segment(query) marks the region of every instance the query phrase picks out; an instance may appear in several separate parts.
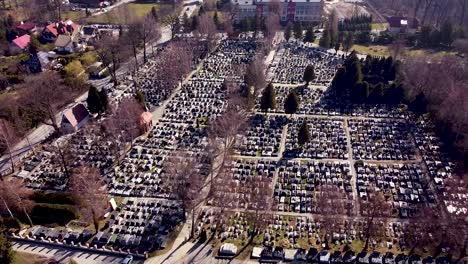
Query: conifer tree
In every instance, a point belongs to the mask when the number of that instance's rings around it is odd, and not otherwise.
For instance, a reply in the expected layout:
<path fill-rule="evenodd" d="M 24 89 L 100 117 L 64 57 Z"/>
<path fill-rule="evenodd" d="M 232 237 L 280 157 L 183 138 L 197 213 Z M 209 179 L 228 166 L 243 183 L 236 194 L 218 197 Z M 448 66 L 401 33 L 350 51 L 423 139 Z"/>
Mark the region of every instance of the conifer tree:
<path fill-rule="evenodd" d="M 291 115 L 297 112 L 299 105 L 299 100 L 298 96 L 295 91 L 291 91 L 288 95 L 285 101 L 284 105 L 285 113 L 287 114 L 291 114 Z"/>
<path fill-rule="evenodd" d="M 276 107 L 276 98 L 274 88 L 271 82 L 263 91 L 260 103 L 260 107 L 263 111 L 267 112 L 270 109 L 275 109 Z"/>
<path fill-rule="evenodd" d="M 299 129 L 298 136 L 298 142 L 300 146 L 302 146 L 306 143 L 310 141 L 311 137 L 306 120 L 304 120 L 304 121 Z"/>

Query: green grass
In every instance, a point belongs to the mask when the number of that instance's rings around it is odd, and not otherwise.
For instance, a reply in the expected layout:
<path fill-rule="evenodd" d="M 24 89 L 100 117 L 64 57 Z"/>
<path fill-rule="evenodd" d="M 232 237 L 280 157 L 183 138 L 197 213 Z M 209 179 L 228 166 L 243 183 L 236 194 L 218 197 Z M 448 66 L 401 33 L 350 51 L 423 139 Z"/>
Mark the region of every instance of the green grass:
<path fill-rule="evenodd" d="M 15 252 L 15 254 L 13 264 L 31 264 L 46 263 L 43 261 L 47 260 L 47 258 L 42 256 L 28 253 L 22 252 Z"/>
<path fill-rule="evenodd" d="M 388 23 L 372 23 L 371 25 L 371 29 L 374 30 L 384 30 L 388 27 Z"/>
<path fill-rule="evenodd" d="M 86 15 L 84 11 L 64 11 L 63 13 L 62 11 L 61 17 L 64 19 L 69 19 L 73 21 L 76 21 L 82 18 L 86 17 Z"/>
<path fill-rule="evenodd" d="M 383 56 L 385 57 L 390 56 L 388 49 L 386 46 L 374 45 L 367 46 L 359 45 L 354 45 L 351 50 L 354 50 L 359 53 L 364 55 L 379 56 Z"/>
<path fill-rule="evenodd" d="M 154 7 L 159 10 L 160 5 L 151 3 L 129 3 L 117 7 L 108 12 L 99 15 L 86 18 L 86 21 L 90 23 L 109 23 L 113 24 L 120 23 L 125 23 L 125 19 L 126 15 L 129 19 L 136 18 L 142 18 L 151 12 L 151 9 Z"/>

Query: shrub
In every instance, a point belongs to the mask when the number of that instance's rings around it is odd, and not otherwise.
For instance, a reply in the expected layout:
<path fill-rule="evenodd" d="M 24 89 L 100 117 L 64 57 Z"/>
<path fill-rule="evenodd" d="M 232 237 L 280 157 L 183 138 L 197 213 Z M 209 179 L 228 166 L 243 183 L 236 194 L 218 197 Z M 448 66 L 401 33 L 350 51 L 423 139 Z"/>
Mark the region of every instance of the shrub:
<path fill-rule="evenodd" d="M 66 76 L 73 77 L 77 77 L 84 71 L 84 67 L 83 66 L 79 60 L 74 60 L 65 66 L 63 70 Z"/>
<path fill-rule="evenodd" d="M 73 206 L 69 205 L 45 204 L 36 204 L 33 208 L 31 213 L 31 217 L 34 224 L 47 225 L 54 225 L 52 224 L 64 225 L 73 220 L 79 218 L 79 215 L 77 211 Z"/>
<path fill-rule="evenodd" d="M 73 197 L 70 193 L 51 193 L 35 192 L 32 197 L 31 199 L 35 201 L 36 203 L 57 204 L 75 205 L 76 204 Z"/>
<path fill-rule="evenodd" d="M 16 218 L 8 217 L 4 217 L 0 219 L 1 226 L 2 225 L 7 229 L 19 229 L 21 228 L 21 224 L 19 220 Z"/>
<path fill-rule="evenodd" d="M 81 64 L 85 67 L 87 67 L 93 64 L 97 61 L 96 54 L 96 53 L 91 51 L 83 54 L 80 59 Z"/>

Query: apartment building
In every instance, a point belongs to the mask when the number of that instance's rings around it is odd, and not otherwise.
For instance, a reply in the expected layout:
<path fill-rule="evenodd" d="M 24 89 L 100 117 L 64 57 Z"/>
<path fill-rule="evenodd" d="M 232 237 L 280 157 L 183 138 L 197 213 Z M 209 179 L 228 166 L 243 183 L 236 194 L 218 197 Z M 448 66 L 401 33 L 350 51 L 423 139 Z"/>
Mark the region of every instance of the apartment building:
<path fill-rule="evenodd" d="M 320 22 L 324 8 L 324 0 L 272 0 L 275 1 L 280 1 L 281 5 L 281 21 L 285 22 L 288 21 L 298 21 L 306 23 L 315 22 Z M 231 0 L 233 4 L 235 4 L 237 8 L 236 20 L 242 20 L 246 18 L 252 18 L 256 15 L 261 16 L 268 16 L 269 10 L 270 0 Z"/>

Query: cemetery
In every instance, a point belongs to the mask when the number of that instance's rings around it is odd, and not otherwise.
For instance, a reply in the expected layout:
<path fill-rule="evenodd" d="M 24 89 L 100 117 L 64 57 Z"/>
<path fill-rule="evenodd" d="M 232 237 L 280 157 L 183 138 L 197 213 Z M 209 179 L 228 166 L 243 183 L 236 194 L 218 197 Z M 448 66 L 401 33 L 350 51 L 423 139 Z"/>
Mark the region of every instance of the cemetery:
<path fill-rule="evenodd" d="M 417 119 L 409 112 L 387 105 L 345 104 L 333 100 L 333 94 L 328 88 L 337 70 L 343 62 L 343 58 L 310 45 L 282 42 L 275 50 L 273 62 L 269 65 L 267 75 L 275 90 L 276 107 L 267 113 L 258 111 L 249 114 L 246 131 L 236 136 L 234 147 L 227 160 L 226 171 L 213 180 L 213 196 L 222 198 L 199 206 L 194 228 L 198 236 L 203 232 L 215 236 L 219 243 L 226 243 L 222 251 L 233 252 L 245 245 L 254 232 L 252 258 L 267 260 L 292 259 L 325 263 L 352 263 L 356 260 L 368 264 L 401 263 L 405 256 L 386 255 L 386 251 L 407 250 L 402 240 L 406 226 L 404 220 L 415 216 L 419 208 L 434 205 L 436 201 L 432 186 L 437 190 L 444 190 L 443 180 L 451 176 L 455 167 L 444 155 L 433 125 L 423 118 Z M 241 87 L 245 86 L 242 70 L 259 55 L 262 44 L 249 37 L 242 37 L 237 40 L 225 39 L 204 59 L 198 58 L 194 62 L 201 62 L 186 80 L 172 90 L 158 78 L 160 64 L 152 60 L 140 67 L 136 75 L 123 81 L 112 95 L 117 101 L 137 90 L 143 92 L 150 108 L 165 107 L 150 131 L 138 137 L 117 151 L 110 139 L 103 141 L 99 134 L 79 131 L 66 137 L 70 152 L 76 157 L 71 167 L 88 164 L 101 170 L 105 178 L 109 195 L 120 198 L 118 209 L 108 213 L 104 221 L 106 226 L 94 235 L 86 230 L 64 230 L 40 226 L 33 227 L 27 235 L 28 239 L 142 255 L 167 247 L 168 236 L 187 220 L 188 214 L 182 204 L 165 191 L 169 173 L 166 168 L 171 156 L 182 152 L 191 157 L 201 157 L 209 145 L 208 136 L 210 122 L 223 115 L 228 107 L 228 93 L 223 84 L 228 79 Z M 60 155 L 51 143 L 24 163 L 19 177 L 24 178 L 28 187 L 45 191 L 67 191 L 68 177 L 62 164 Z M 382 194 L 392 211 L 387 219 L 379 218 L 373 223 L 385 229 L 381 237 L 369 239 L 372 248 L 386 250 L 362 255 L 350 250 L 350 246 L 366 239 L 367 212 L 366 203 L 376 194 Z M 293 89 L 299 97 L 299 106 L 296 113 L 286 114 L 284 108 L 285 99 Z M 305 86 L 303 79 L 305 67 L 314 65 L 316 78 Z M 302 144 L 298 136 L 304 123 L 310 137 Z M 121 159 L 117 159 L 117 152 L 124 152 Z M 230 214 L 221 216 L 221 208 Z M 255 110 L 260 108 L 257 99 Z"/>
<path fill-rule="evenodd" d="M 314 203 L 313 198 L 316 191 L 321 185 L 331 185 L 336 186 L 340 190 L 347 193 L 348 195 L 352 192 L 351 180 L 352 176 L 348 162 L 329 161 L 325 162 L 309 160 L 310 161 L 299 161 L 289 160 L 284 162 L 279 166 L 278 173 L 278 178 L 275 187 L 274 193 L 278 211 L 306 213 L 314 212 Z"/>
<path fill-rule="evenodd" d="M 241 139 L 236 149 L 236 154 L 244 156 L 255 156 L 278 157 L 280 146 L 283 135 L 283 129 L 287 121 L 287 117 L 283 116 L 272 116 L 256 115 L 251 118 L 249 126 L 245 134 L 245 138 Z"/>
<path fill-rule="evenodd" d="M 292 121 L 288 126 L 288 131 L 286 139 L 285 151 L 284 156 L 290 158 L 331 159 L 348 159 L 347 142 L 344 127 L 344 123 L 343 119 L 335 118 L 306 118 L 300 117 L 292 120 Z M 304 121 L 307 123 L 311 137 L 311 140 L 301 147 L 298 143 L 297 137 L 300 126 L 302 125 Z"/>
<path fill-rule="evenodd" d="M 309 65 L 314 65 L 316 74 L 316 79 L 309 84 L 321 86 L 328 86 L 333 78 L 337 69 L 342 64 L 342 57 L 329 53 L 325 52 L 315 47 L 311 47 L 306 44 L 296 44 L 284 43 L 279 49 L 277 55 L 281 58 L 270 65 L 272 73 L 271 79 L 273 83 L 290 84 L 301 84 L 305 68 Z"/>
<path fill-rule="evenodd" d="M 410 128 L 406 122 L 394 120 L 351 120 L 347 122 L 351 136 L 351 142 L 353 149 L 353 156 L 355 159 L 370 160 L 415 160 L 416 158 L 414 145 L 411 140 L 410 135 Z"/>

